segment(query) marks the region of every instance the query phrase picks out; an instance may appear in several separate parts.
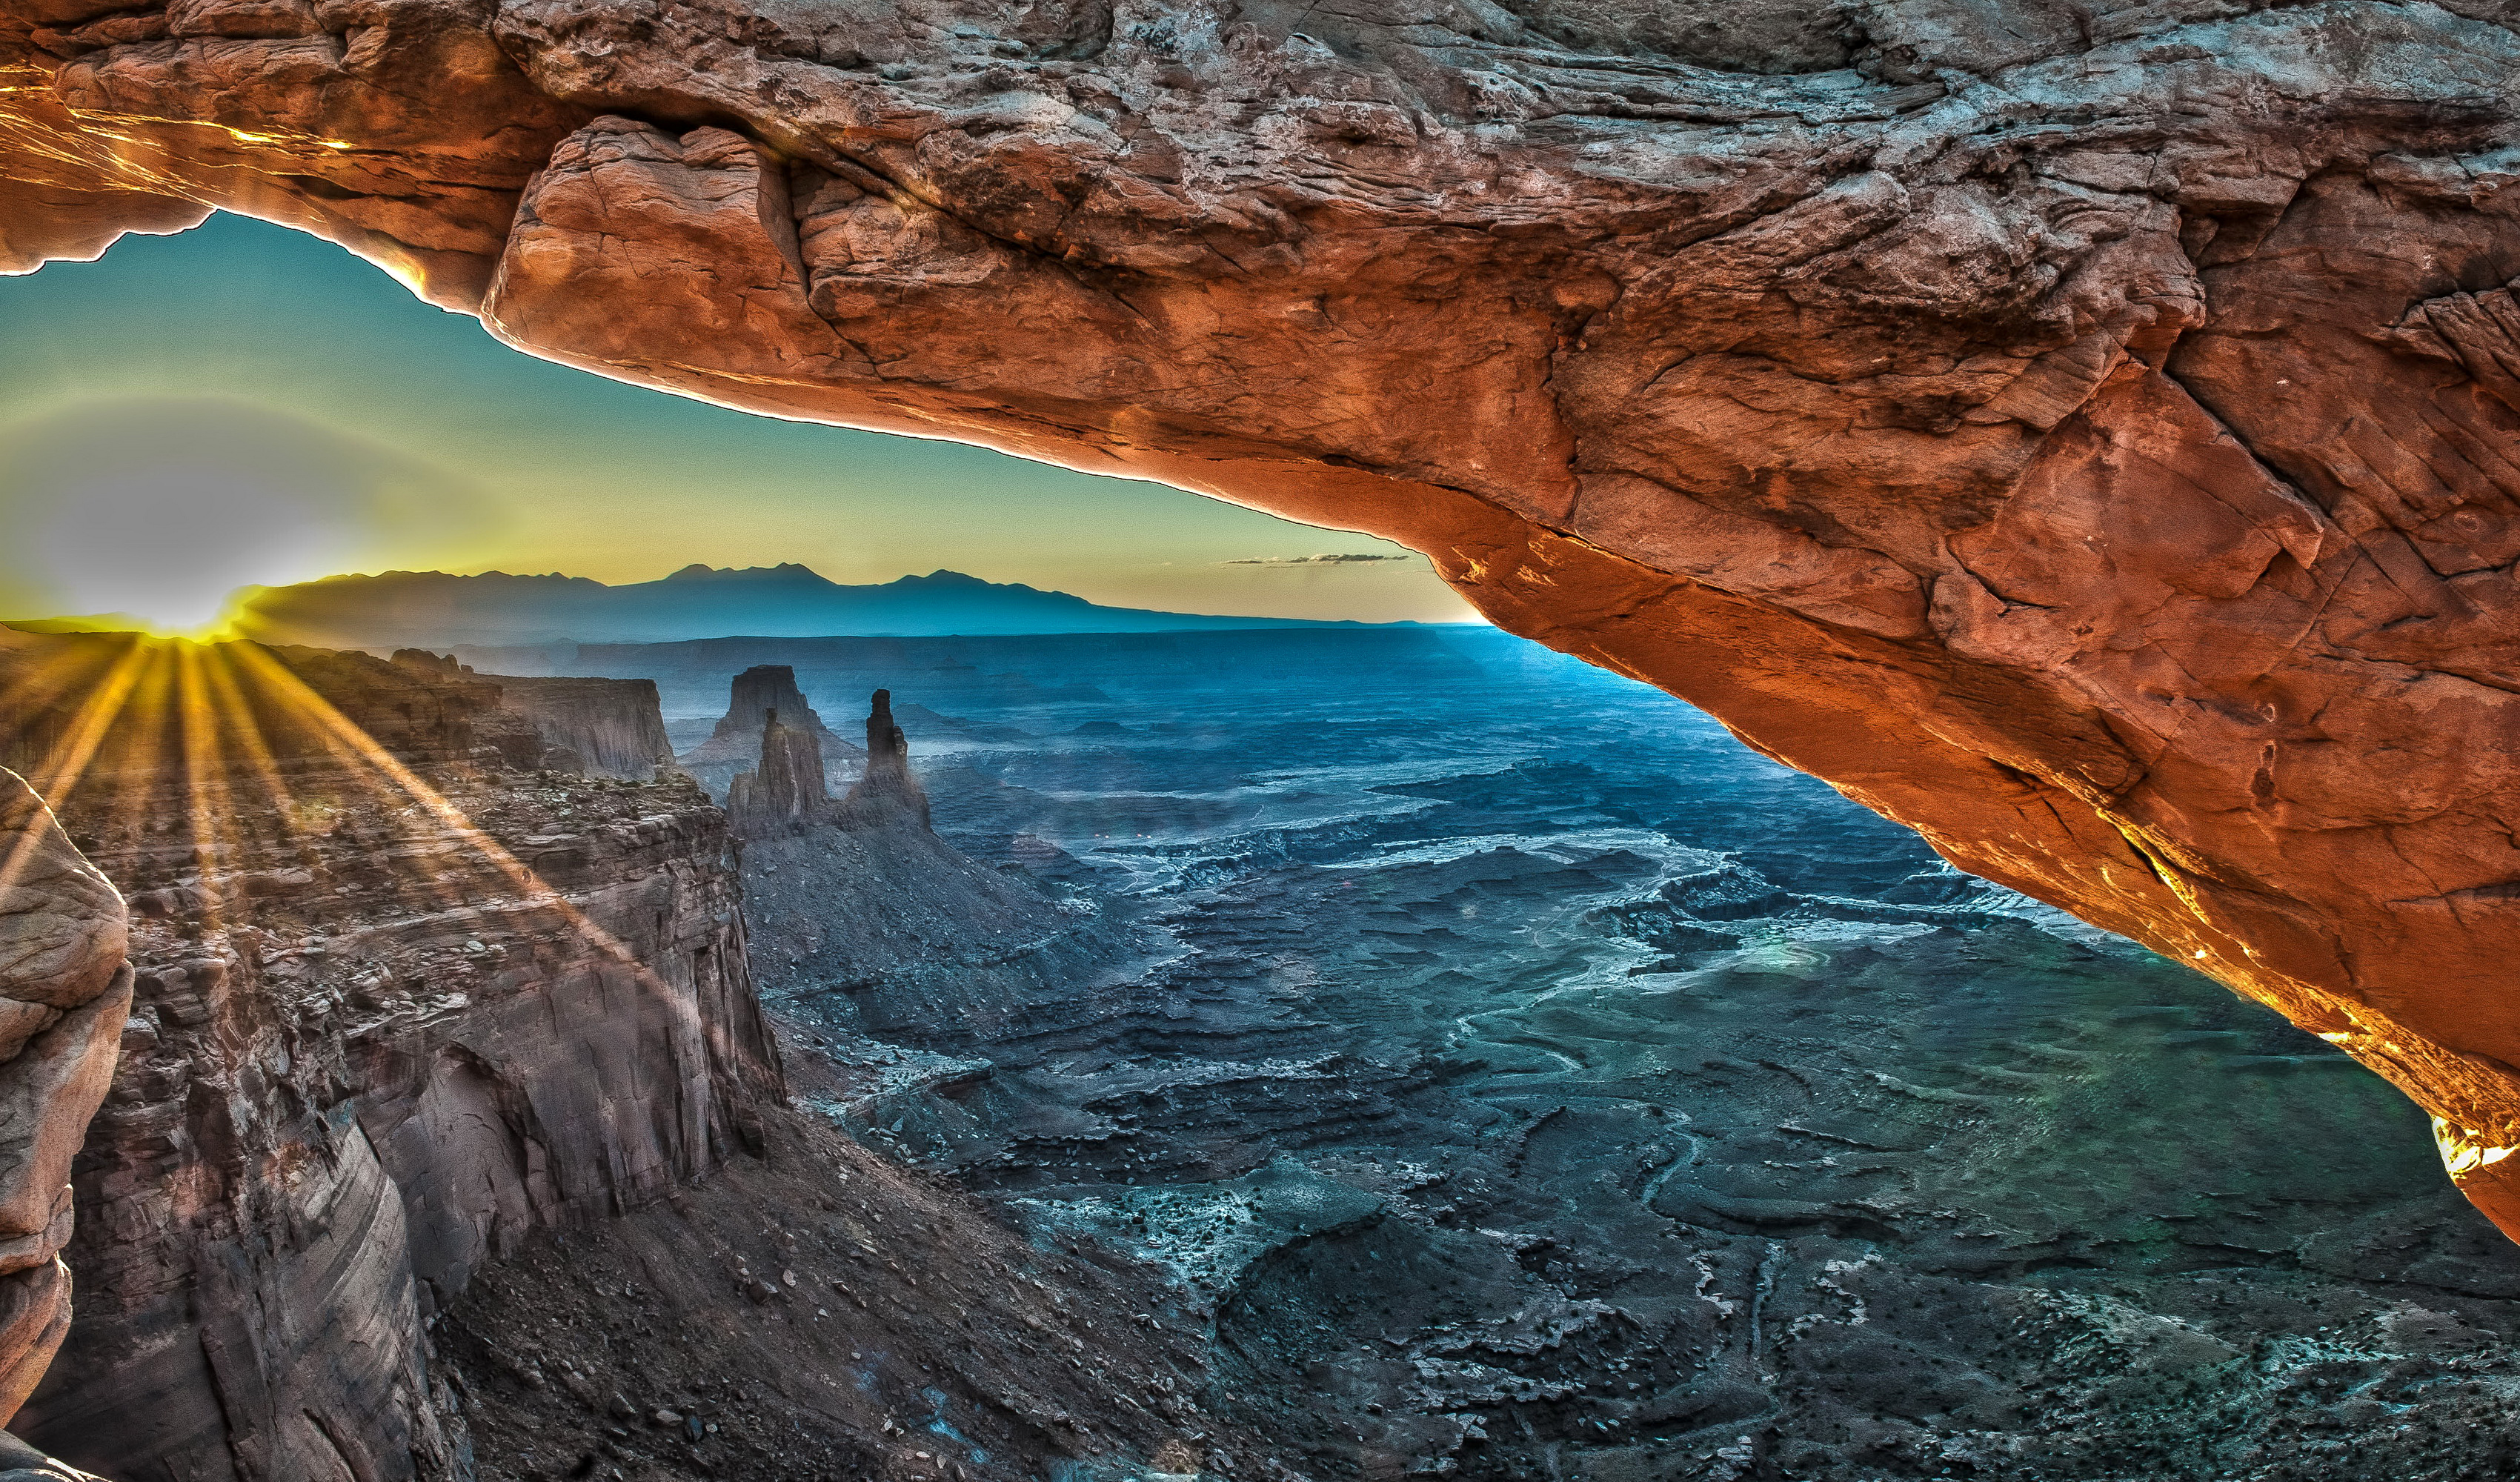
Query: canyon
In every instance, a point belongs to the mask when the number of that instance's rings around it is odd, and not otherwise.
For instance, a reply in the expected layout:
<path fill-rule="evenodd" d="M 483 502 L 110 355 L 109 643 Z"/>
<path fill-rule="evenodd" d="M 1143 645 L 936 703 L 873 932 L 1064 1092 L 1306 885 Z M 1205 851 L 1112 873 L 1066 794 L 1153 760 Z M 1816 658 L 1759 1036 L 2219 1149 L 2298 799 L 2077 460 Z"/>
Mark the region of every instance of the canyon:
<path fill-rule="evenodd" d="M 1685 703 L 1492 630 L 1392 629 L 613 646 L 604 675 L 499 676 L 470 659 L 0 632 L 6 759 L 57 801 L 57 857 L 101 906 L 128 897 L 126 1009 L 114 1078 L 73 1171 L 77 1321 L 15 1427 L 67 1463 L 124 1479 L 790 1479 L 1528 1477 L 2179 1479 L 2490 1477 L 2514 1461 L 2520 1252 L 2440 1181 L 2423 1120 L 2341 1050 L 2172 962 L 1939 861 L 1920 839 L 1738 743 Z M 607 733 L 683 735 L 692 757 L 761 698 L 755 755 L 724 788 L 783 806 L 722 809 L 676 765 L 644 782 L 598 775 L 506 697 L 515 684 L 602 686 Z M 805 719 L 863 707 L 866 747 L 823 797 Z"/>
<path fill-rule="evenodd" d="M 2423 1121 L 2338 1050 L 2153 955 L 1940 864 L 1916 838 L 1738 747 L 1687 707 L 1492 632 L 871 641 L 897 676 L 886 708 L 907 737 L 909 807 L 748 841 L 743 866 L 754 978 L 799 1074 L 799 1100 L 875 1148 L 972 1189 L 1016 1229 L 1091 1241 L 1160 1271 L 1204 1361 L 1203 1405 L 1269 1437 L 1271 1457 L 1311 1476 L 2269 1478 L 2492 1476 L 2520 1443 L 2498 1413 L 2520 1256 L 2440 1182 Z M 772 646 L 826 714 L 865 677 L 836 642 Z M 607 654 L 702 715 L 718 697 L 678 645 Z"/>
<path fill-rule="evenodd" d="M 2499 987 L 2512 943 L 2509 616 L 2514 495 L 2514 15 L 2503 0 L 1963 4 L 1569 6 L 1554 1 L 1300 9 L 1264 0 L 926 0 L 872 11 L 770 1 L 448 0 L 9 0 L 0 10 L 0 258 L 21 269 L 231 208 L 330 236 L 533 354 L 770 415 L 961 438 L 1084 470 L 1143 476 L 1412 546 L 1497 623 L 1681 695 L 1764 750 L 1921 832 L 1953 863 L 2202 968 L 2370 1064 L 2431 1114 L 2451 1177 L 2520 1234 L 2520 1024 Z"/>
<path fill-rule="evenodd" d="M 1114 1334 L 1090 1380 L 1049 1354 L 1007 1345 L 1108 1305 L 1149 1310 L 1144 1275 L 1011 1240 L 957 1190 L 921 1182 L 789 1107 L 787 1071 L 750 983 L 736 841 L 724 813 L 679 771 L 642 783 L 600 776 L 549 743 L 495 684 L 428 656 L 6 634 L 0 679 L 12 700 L 0 756 L 41 784 L 63 818 L 28 883 L 129 900 L 128 967 L 102 917 L 83 940 L 57 926 L 10 986 L 53 987 L 68 1009 L 14 1065 L 49 1070 L 61 1100 L 104 1100 L 72 1170 L 81 1107 L 51 1117 L 11 1177 L 69 1186 L 80 1217 L 63 1250 L 81 1292 L 69 1337 L 13 1427 L 67 1462 L 123 1479 L 516 1478 L 649 1466 L 655 1452 L 779 1477 L 872 1469 L 902 1478 L 950 1475 L 891 1423 L 892 1413 L 945 1414 L 1019 1468 L 1050 1455 L 1156 1454 L 1177 1427 L 1133 1397 L 1185 1385 L 1178 1339 Z M 516 1385 L 580 1399 L 613 1433 L 553 1458 L 548 1427 L 517 1427 L 483 1393 Z M 620 734 L 662 734 L 652 684 L 565 680 L 537 685 L 603 685 Z M 872 1295 L 910 1259 L 930 1281 L 832 1317 L 842 1273 Z M 539 1282 L 529 1315 L 492 1322 L 482 1310 Z M 108 1089 L 91 1020 L 121 1050 Z M 696 1345 L 741 1317 L 722 1359 Z M 858 1375 L 851 1399 L 822 1395 L 840 1371 Z"/>

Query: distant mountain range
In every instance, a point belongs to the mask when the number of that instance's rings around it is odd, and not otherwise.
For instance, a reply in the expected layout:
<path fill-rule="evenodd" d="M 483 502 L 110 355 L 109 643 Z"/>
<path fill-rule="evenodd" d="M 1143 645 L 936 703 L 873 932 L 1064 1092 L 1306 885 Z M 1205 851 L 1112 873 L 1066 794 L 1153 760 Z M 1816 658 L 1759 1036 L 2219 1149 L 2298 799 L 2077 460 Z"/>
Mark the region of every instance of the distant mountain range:
<path fill-rule="evenodd" d="M 1361 624 L 1184 613 L 1104 606 L 1065 593 L 993 582 L 947 570 L 869 586 L 837 584 L 799 563 L 730 570 L 695 564 L 657 581 L 615 586 L 570 576 L 405 572 L 345 576 L 249 592 L 240 607 L 239 629 L 265 642 L 373 649 L 531 645 L 555 642 L 653 643 L 729 636 L 764 637 L 996 635 L 1357 626 Z"/>

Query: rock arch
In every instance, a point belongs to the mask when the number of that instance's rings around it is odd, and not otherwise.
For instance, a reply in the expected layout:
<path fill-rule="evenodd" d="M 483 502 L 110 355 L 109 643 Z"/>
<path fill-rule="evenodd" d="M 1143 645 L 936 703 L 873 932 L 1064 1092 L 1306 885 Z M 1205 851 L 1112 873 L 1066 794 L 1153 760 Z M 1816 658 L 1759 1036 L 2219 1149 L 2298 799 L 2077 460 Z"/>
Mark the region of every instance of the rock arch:
<path fill-rule="evenodd" d="M 2509 1232 L 2520 1230 L 2520 1025 L 2506 966 L 2520 937 L 2520 326 L 2512 10 L 2506 2 L 2159 3 L 1572 8 L 1548 0 L 1300 8 L 1274 0 L 916 0 L 877 9 L 776 0 L 6 0 L 0 7 L 0 255 L 20 269 L 230 207 L 332 236 L 534 354 L 768 413 L 970 440 L 1097 472 L 1139 475 L 1412 545 L 1500 624 L 1674 690 L 1758 746 L 1920 831 L 1956 862 L 2189 962 L 2355 1053 L 2433 1112 L 2452 1177 Z"/>

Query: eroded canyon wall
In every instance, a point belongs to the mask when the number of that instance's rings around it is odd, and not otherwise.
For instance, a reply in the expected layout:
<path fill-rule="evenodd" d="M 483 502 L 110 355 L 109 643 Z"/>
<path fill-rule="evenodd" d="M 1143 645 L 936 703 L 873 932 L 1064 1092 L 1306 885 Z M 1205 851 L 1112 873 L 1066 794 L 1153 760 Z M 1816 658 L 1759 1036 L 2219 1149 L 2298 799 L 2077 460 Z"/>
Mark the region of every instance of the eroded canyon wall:
<path fill-rule="evenodd" d="M 657 692 L 652 681 L 536 677 L 487 676 L 499 688 L 502 706 L 524 715 L 548 743 L 574 753 L 589 775 L 646 783 L 674 765 L 673 751 L 664 727 Z"/>
<path fill-rule="evenodd" d="M 18 701 L 0 751 L 47 782 L 71 831 L 131 897 L 137 995 L 121 1032 L 123 1059 L 74 1176 L 81 1228 L 68 1255 L 86 1292 L 76 1331 L 19 1423 L 30 1439 L 117 1479 L 467 1476 L 463 1415 L 433 1359 L 427 1325 L 480 1267 L 539 1230 L 580 1224 L 649 1202 L 757 1138 L 757 1107 L 781 1096 L 781 1067 L 747 980 L 734 849 L 722 815 L 685 779 L 639 785 L 510 768 L 495 688 L 348 654 L 106 640 L 22 640 L 0 653 L 0 679 Z"/>
<path fill-rule="evenodd" d="M 1301 9 L 1268 0 L 924 0 L 868 11 L 762 0 L 471 5 L 452 0 L 7 0 L 0 59 L 22 81 L 0 100 L 12 260 L 92 253 L 117 229 L 163 230 L 205 204 L 249 211 L 342 240 L 536 354 L 777 415 L 961 437 L 1095 471 L 1133 473 L 1410 543 L 1500 623 L 1673 689 L 1774 754 L 1923 831 L 1955 861 L 2188 961 L 2353 1051 L 2436 1113 L 2453 1176 L 2511 1231 L 2520 1222 L 2520 1020 L 2505 983 L 2516 921 L 2511 562 L 2520 556 L 2520 318 L 2505 287 L 2520 270 L 2520 40 L 2503 0 L 1960 4 L 1582 7 L 1552 0 Z"/>
<path fill-rule="evenodd" d="M 651 781 L 675 762 L 655 685 L 650 680 L 578 677 L 481 675 L 453 657 L 426 650 L 406 649 L 393 652 L 392 663 L 452 682 L 495 686 L 496 709 L 512 715 L 511 728 L 529 732 L 541 741 L 542 755 L 529 758 L 508 745 L 511 764 L 638 782 Z"/>

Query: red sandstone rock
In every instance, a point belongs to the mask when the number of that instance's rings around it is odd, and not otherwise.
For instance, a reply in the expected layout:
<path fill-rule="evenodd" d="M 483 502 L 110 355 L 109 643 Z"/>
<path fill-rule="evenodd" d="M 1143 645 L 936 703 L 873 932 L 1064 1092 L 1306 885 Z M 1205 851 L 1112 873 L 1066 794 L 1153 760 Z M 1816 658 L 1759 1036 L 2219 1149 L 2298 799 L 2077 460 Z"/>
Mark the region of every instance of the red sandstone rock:
<path fill-rule="evenodd" d="M 0 1423 L 7 1423 L 41 1378 L 69 1328 L 71 1281 L 58 1253 L 71 1235 L 70 1169 L 91 1118 L 108 1091 L 132 996 L 123 903 L 112 885 L 72 846 L 45 804 L 15 774 L 0 770 Z"/>
<path fill-rule="evenodd" d="M 2520 269 L 2520 46 L 2507 6 L 2341 0 L 2243 14 L 2214 3 L 1961 6 L 1896 0 L 1822 21 L 1807 5 L 1360 7 L 917 3 L 866 12 L 703 0 L 658 9 L 604 0 L 203 2 L 116 11 L 100 0 L 6 0 L 0 58 L 28 81 L 0 97 L 13 258 L 92 252 L 121 190 L 135 230 L 215 203 L 309 227 L 382 258 L 536 354 L 775 414 L 964 438 L 1094 471 L 1134 473 L 1412 544 L 1499 623 L 1681 693 L 1765 749 L 1921 831 L 1957 862 L 2187 960 L 2352 1050 L 2438 1115 L 2452 1171 L 2482 1206 L 2519 1234 L 2520 1022 L 2501 984 L 2515 939 L 2513 565 L 2520 557 L 2520 329 L 2506 286 Z"/>

